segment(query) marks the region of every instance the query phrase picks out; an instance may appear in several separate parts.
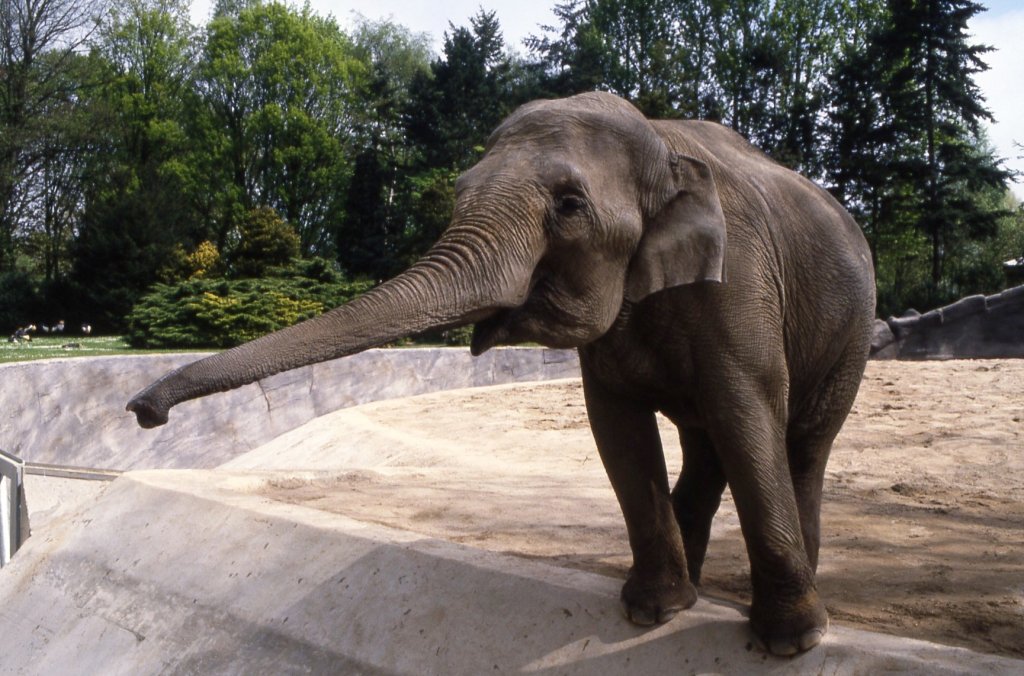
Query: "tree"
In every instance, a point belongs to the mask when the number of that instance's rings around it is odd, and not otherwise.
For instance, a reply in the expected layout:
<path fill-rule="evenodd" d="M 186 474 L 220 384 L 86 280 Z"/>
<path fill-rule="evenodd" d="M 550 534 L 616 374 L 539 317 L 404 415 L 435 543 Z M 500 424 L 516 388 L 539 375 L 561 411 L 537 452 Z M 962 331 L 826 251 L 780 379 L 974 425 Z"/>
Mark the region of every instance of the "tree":
<path fill-rule="evenodd" d="M 679 51 L 679 35 L 675 12 L 677 3 L 673 0 L 630 0 L 623 2 L 597 0 L 589 4 L 588 18 L 591 28 L 601 36 L 603 45 L 601 56 L 604 84 L 610 91 L 633 101 L 645 115 L 654 118 L 672 117 L 678 114 L 680 93 L 676 56 Z"/>
<path fill-rule="evenodd" d="M 833 82 L 834 182 L 836 193 L 861 217 L 876 256 L 882 306 L 907 302 L 935 306 L 971 290 L 951 282 L 944 263 L 968 242 L 993 236 L 1003 211 L 986 193 L 1003 194 L 1007 173 L 980 138 L 980 122 L 991 119 L 972 75 L 987 68 L 982 58 L 989 48 L 970 44 L 966 24 L 982 7 L 967 0 L 889 0 L 861 48 L 848 48 Z M 928 260 L 927 271 L 916 266 L 920 260 Z"/>
<path fill-rule="evenodd" d="M 546 27 L 547 32 L 561 31 L 559 37 L 530 38 L 528 45 L 539 55 L 558 92 L 566 93 L 603 88 L 632 101 L 647 116 L 656 118 L 693 117 L 723 121 L 790 167 L 820 172 L 817 137 L 823 118 L 825 84 L 838 44 L 848 28 L 842 0 L 743 0 L 735 3 L 722 0 L 658 0 L 654 2 L 612 2 L 608 0 L 589 0 L 556 6 L 556 14 L 562 22 L 561 29 Z"/>
<path fill-rule="evenodd" d="M 47 130 L 34 146 L 36 161 L 30 174 L 25 176 L 20 187 L 27 199 L 16 231 L 20 265 L 40 280 L 44 289 L 63 281 L 69 273 L 74 234 L 80 227 L 85 206 L 85 188 L 89 174 L 89 158 L 96 149 L 97 134 L 91 126 L 88 112 L 66 100 L 53 100 L 46 108 Z M 80 77 L 89 79 L 87 59 L 76 57 Z"/>
<path fill-rule="evenodd" d="M 371 22 L 359 21 L 353 36 L 356 54 L 368 67 L 370 73 L 360 94 L 360 103 L 356 115 L 356 134 L 360 148 L 355 158 L 345 204 L 345 216 L 335 235 L 338 259 L 347 273 L 378 279 L 391 276 L 404 266 L 401 254 L 410 201 L 409 179 L 415 155 L 412 147 L 405 139 L 404 114 L 411 106 L 413 80 L 430 74 L 429 42 L 426 35 L 416 34 L 389 22 Z"/>
<path fill-rule="evenodd" d="M 649 117 L 672 117 L 697 114 L 704 87 L 705 70 L 709 63 L 710 16 L 707 3 L 670 0 L 615 2 L 607 0 L 576 0 L 555 6 L 554 12 L 562 27 L 542 26 L 546 33 L 558 32 L 558 38 L 530 36 L 526 45 L 541 58 L 552 84 L 552 90 L 561 94 L 570 94 L 599 89 L 607 90 L 632 101 Z"/>
<path fill-rule="evenodd" d="M 557 33 L 557 37 L 531 35 L 526 41 L 527 48 L 539 58 L 539 64 L 545 76 L 546 85 L 554 96 L 566 96 L 598 89 L 603 82 L 604 60 L 604 44 L 599 32 L 590 24 L 588 4 L 585 0 L 570 0 L 554 6 L 552 11 L 561 23 L 561 27 L 549 26 L 540 27 L 546 33 Z"/>
<path fill-rule="evenodd" d="M 976 195 L 975 199 L 983 204 L 985 208 L 1003 214 L 997 219 L 994 231 L 990 237 L 978 238 L 964 238 L 957 241 L 952 251 L 947 252 L 944 264 L 944 283 L 955 298 L 976 293 L 993 294 L 1011 285 L 1020 284 L 1022 280 L 1009 278 L 1009 270 L 1005 265 L 1006 261 L 1014 260 L 1024 255 L 1024 210 L 1011 192 L 992 188 Z"/>
<path fill-rule="evenodd" d="M 855 2 L 847 41 L 839 48 L 828 81 L 828 119 L 825 125 L 828 136 L 825 152 L 825 179 L 833 193 L 857 219 L 865 233 L 877 265 L 884 237 L 906 226 L 894 227 L 895 214 L 903 212 L 899 207 L 903 190 L 893 182 L 892 169 L 898 161 L 901 140 L 893 133 L 893 109 L 885 104 L 881 91 L 884 69 L 873 36 L 883 20 L 884 6 L 878 2 Z"/>
<path fill-rule="evenodd" d="M 518 102 L 511 95 L 508 84 L 509 60 L 505 53 L 500 25 L 494 12 L 481 11 L 470 19 L 470 27 L 454 27 L 444 35 L 444 56 L 431 63 L 430 74 L 419 74 L 412 83 L 410 107 L 407 112 L 406 130 L 410 141 L 417 146 L 426 165 L 433 168 L 444 167 L 468 168 L 477 160 L 488 135 Z"/>
<path fill-rule="evenodd" d="M 931 301 L 942 301 L 943 262 L 948 248 L 960 234 L 975 237 L 993 234 L 1001 210 L 988 208 L 973 195 L 988 186 L 1004 190 L 1007 175 L 992 156 L 976 152 L 981 120 L 992 120 L 972 75 L 988 68 L 981 57 L 991 48 L 969 44 L 968 20 L 984 8 L 968 0 L 890 0 L 891 22 L 878 38 L 883 48 L 883 60 L 892 67 L 885 85 L 887 94 L 901 114 L 896 120 L 899 133 L 907 139 L 906 147 L 917 151 L 901 165 L 906 176 L 916 178 L 913 195 L 919 214 L 917 226 L 931 242 Z"/>
<path fill-rule="evenodd" d="M 50 112 L 66 109 L 58 103 L 72 99 L 76 78 L 67 76 L 78 64 L 78 53 L 89 37 L 99 0 L 5 0 L 0 5 L 0 139 L 0 273 L 12 270 L 15 264 L 15 236 L 30 206 L 38 197 L 34 190 L 41 182 L 31 180 L 47 154 L 45 141 L 48 129 L 52 129 Z"/>
<path fill-rule="evenodd" d="M 828 85 L 829 76 L 835 69 L 845 41 L 857 34 L 858 15 L 852 5 L 869 4 L 858 0 L 852 3 L 841 0 L 779 0 L 771 4 L 765 22 L 765 29 L 770 38 L 761 45 L 768 54 L 768 81 L 764 92 L 765 106 L 764 115 L 751 139 L 778 161 L 815 178 L 822 177 L 823 144 L 818 140 L 827 121 Z"/>
<path fill-rule="evenodd" d="M 538 92 L 535 72 L 509 56 L 506 52 L 499 23 L 494 12 L 481 11 L 470 19 L 470 27 L 453 27 L 445 34 L 444 55 L 430 63 L 430 72 L 417 74 L 410 87 L 410 103 L 405 116 L 407 137 L 416 154 L 416 161 L 408 182 L 410 203 L 398 259 L 407 262 L 436 240 L 449 218 L 454 204 L 454 179 L 480 158 L 489 135 L 512 110 Z M 515 78 L 525 76 L 521 82 Z"/>
<path fill-rule="evenodd" d="M 219 200 L 213 215 L 217 230 L 214 239 L 222 247 L 240 218 L 248 209 L 270 206 L 296 228 L 300 236 L 303 255 L 329 252 L 333 247 L 331 225 L 341 220 L 355 132 L 354 100 L 367 73 L 352 44 L 333 20 L 318 17 L 307 7 L 299 11 L 277 3 L 255 2 L 243 5 L 237 12 L 217 15 L 210 22 L 197 85 L 207 113 L 201 128 L 204 146 L 209 149 L 208 182 Z"/>
<path fill-rule="evenodd" d="M 295 258 L 299 256 L 300 240 L 294 229 L 269 207 L 260 207 L 249 212 L 240 224 L 238 232 L 238 240 L 231 248 L 229 259 L 233 276 L 244 278 L 259 278 L 266 274 L 270 268 L 287 266 Z"/>
<path fill-rule="evenodd" d="M 185 130 L 185 103 L 191 92 L 194 33 L 188 18 L 188 4 L 182 0 L 119 0 L 101 21 L 92 57 L 102 63 L 102 83 L 84 93 L 81 106 L 90 111 L 97 137 L 85 170 L 87 177 L 82 186 L 84 207 L 78 234 L 73 246 L 74 264 L 72 276 L 93 324 L 102 329 L 118 328 L 137 298 L 158 278 L 158 272 L 179 241 L 199 242 L 203 235 L 195 213 L 191 210 L 190 185 L 182 159 L 189 154 L 192 142 Z"/>
<path fill-rule="evenodd" d="M 426 33 L 415 33 L 390 21 L 370 21 L 362 17 L 357 23 L 352 35 L 354 54 L 365 66 L 369 72 L 360 91 L 355 113 L 358 138 L 361 145 L 379 148 L 396 162 L 404 161 L 408 153 L 404 139 L 403 114 L 410 104 L 412 83 L 417 76 L 428 75 L 430 71 L 430 39 Z"/>

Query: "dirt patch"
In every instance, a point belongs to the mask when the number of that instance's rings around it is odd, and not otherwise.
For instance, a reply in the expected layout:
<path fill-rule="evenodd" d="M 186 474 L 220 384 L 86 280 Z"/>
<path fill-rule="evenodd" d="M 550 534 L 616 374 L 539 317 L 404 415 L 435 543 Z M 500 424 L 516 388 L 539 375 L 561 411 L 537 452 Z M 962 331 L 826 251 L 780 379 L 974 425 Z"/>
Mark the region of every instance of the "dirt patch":
<path fill-rule="evenodd" d="M 870 362 L 856 405 L 834 448 L 826 479 L 819 585 L 834 622 L 1016 657 L 1024 654 L 1024 360 L 1022 361 Z M 315 479 L 275 481 L 263 491 L 269 496 L 465 544 L 621 577 L 631 561 L 622 520 L 590 436 L 578 380 L 527 386 L 505 386 L 377 403 L 337 414 L 338 445 L 345 446 L 345 416 L 359 415 L 359 444 L 370 444 L 375 433 L 387 459 L 357 467 L 324 468 Z M 731 500 L 725 500 L 717 516 L 705 568 L 704 594 L 748 602 L 749 578 L 745 551 Z M 662 421 L 669 472 L 678 472 L 680 454 L 673 427 Z M 287 451 L 302 466 L 301 444 Z"/>

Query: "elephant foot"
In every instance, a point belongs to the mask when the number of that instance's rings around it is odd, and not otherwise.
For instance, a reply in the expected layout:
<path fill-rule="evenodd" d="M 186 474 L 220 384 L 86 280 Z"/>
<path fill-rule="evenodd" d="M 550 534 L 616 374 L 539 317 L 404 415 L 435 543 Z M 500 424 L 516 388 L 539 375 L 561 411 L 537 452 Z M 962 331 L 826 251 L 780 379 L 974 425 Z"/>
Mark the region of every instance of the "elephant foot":
<path fill-rule="evenodd" d="M 634 624 L 646 626 L 667 622 L 679 612 L 693 606 L 698 598 L 696 588 L 683 576 L 661 575 L 653 577 L 639 575 L 632 568 L 622 589 L 620 598 L 625 615 Z"/>
<path fill-rule="evenodd" d="M 777 656 L 791 656 L 809 650 L 819 644 L 829 629 L 828 615 L 816 592 L 812 590 L 796 603 L 788 603 L 784 606 L 756 603 L 752 606 L 750 620 L 756 643 L 761 650 Z"/>

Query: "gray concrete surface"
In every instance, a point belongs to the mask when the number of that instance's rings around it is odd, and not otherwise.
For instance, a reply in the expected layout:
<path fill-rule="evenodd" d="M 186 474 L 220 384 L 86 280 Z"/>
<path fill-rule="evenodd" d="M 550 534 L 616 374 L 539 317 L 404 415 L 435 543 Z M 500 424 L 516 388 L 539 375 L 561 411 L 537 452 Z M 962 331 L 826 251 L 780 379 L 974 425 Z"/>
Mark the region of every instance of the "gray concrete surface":
<path fill-rule="evenodd" d="M 319 416 L 357 404 L 448 389 L 576 376 L 579 372 L 575 351 L 528 348 L 500 348 L 473 359 L 466 348 L 418 348 L 395 350 L 372 350 L 349 357 L 290 371 L 232 391 L 184 403 L 173 409 L 168 424 L 156 430 L 141 430 L 124 405 L 133 394 L 167 372 L 202 356 L 196 354 L 64 359 L 0 365 L 0 447 L 27 461 L 121 470 L 168 468 L 213 468 Z"/>
<path fill-rule="evenodd" d="M 538 673 L 543 674 L 713 673 L 824 674 L 1020 674 L 1023 663 L 922 642 L 833 627 L 822 646 L 792 660 L 770 658 L 749 647 L 746 621 L 735 607 L 704 601 L 665 625 L 651 629 L 634 628 L 618 613 L 618 580 L 473 549 L 262 498 L 254 493 L 266 475 L 207 471 L 132 472 L 112 483 L 98 500 L 86 504 L 40 538 L 33 537 L 12 563 L 0 572 L 0 624 L 5 648 L 0 674 L 432 674 Z"/>
<path fill-rule="evenodd" d="M 847 674 L 1021 674 L 1024 662 L 834 626 L 823 645 L 793 660 L 770 658 L 751 648 L 746 622 L 736 607 L 705 601 L 665 625 L 644 631 L 627 623 L 618 611 L 619 580 L 474 548 L 270 499 L 263 490 L 267 483 L 305 474 L 278 469 L 165 469 L 131 472 L 114 481 L 72 488 L 63 480 L 33 478 L 27 487 L 34 534 L 0 575 L 0 674 L 417 674 L 539 673 L 544 674 L 692 673 Z M 74 365 L 61 361 L 0 370 L 0 377 L 37 385 L 31 394 L 2 401 L 2 445 L 39 461 L 118 467 L 202 467 L 224 462 L 304 420 L 357 401 L 442 386 L 411 354 L 398 360 L 383 354 L 370 357 L 372 377 L 354 370 L 292 374 L 243 394 L 194 402 L 171 418 L 180 422 L 154 445 L 136 435 L 130 416 L 121 413 L 124 399 L 160 372 L 189 358 L 161 356 L 150 361 L 98 360 Z M 469 367 L 462 356 L 427 354 L 420 356 L 461 383 L 482 384 L 504 378 L 570 374 L 576 363 L 537 351 L 512 367 L 501 361 Z M 56 375 L 61 387 L 47 389 L 37 384 Z M 388 378 L 413 380 L 412 384 L 388 384 Z M 239 463 L 255 463 L 257 452 Z"/>

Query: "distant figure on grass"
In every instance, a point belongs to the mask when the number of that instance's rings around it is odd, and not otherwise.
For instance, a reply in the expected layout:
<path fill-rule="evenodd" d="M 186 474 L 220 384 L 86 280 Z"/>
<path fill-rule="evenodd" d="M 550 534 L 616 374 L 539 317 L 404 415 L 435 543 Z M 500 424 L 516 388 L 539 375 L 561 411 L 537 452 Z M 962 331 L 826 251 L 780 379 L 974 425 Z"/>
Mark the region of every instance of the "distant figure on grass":
<path fill-rule="evenodd" d="M 14 334 L 9 337 L 9 342 L 14 343 L 18 343 L 23 341 L 27 342 L 31 342 L 31 332 L 36 330 L 36 326 L 34 324 L 30 324 L 26 327 L 22 327 L 17 329 Z"/>

